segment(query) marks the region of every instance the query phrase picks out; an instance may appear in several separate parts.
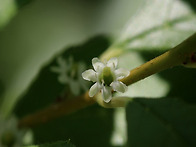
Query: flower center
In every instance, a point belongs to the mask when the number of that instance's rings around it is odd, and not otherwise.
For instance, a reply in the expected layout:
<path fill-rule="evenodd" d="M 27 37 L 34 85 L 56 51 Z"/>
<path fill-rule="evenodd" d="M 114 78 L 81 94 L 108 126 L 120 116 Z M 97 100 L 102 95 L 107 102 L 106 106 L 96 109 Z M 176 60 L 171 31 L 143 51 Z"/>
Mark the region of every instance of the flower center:
<path fill-rule="evenodd" d="M 114 78 L 114 76 L 110 68 L 111 67 L 104 67 L 104 68 L 101 75 L 101 81 L 105 83 L 103 84 L 106 84 L 108 86 L 113 82 Z"/>

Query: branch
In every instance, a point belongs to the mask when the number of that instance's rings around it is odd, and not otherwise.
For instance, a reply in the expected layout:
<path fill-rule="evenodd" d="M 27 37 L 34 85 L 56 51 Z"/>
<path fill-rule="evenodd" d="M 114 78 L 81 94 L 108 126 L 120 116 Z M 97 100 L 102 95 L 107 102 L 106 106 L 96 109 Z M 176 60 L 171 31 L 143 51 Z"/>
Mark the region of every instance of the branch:
<path fill-rule="evenodd" d="M 126 85 L 129 85 L 141 80 L 154 74 L 166 69 L 176 66 L 183 65 L 187 66 L 191 65 L 196 64 L 196 33 L 190 37 L 186 40 L 177 46 L 167 52 L 136 68 L 131 71 L 130 70 L 130 75 L 122 80 Z M 41 123 L 44 123 L 55 118 L 72 113 L 87 106 L 94 104 L 96 101 L 101 105 L 105 107 L 111 108 L 120 106 L 121 107 L 125 106 L 126 104 L 130 99 L 126 98 L 121 98 L 115 97 L 117 98 L 112 99 L 110 103 L 105 104 L 102 99 L 100 95 L 101 94 L 96 95 L 93 99 L 88 96 L 88 92 L 87 91 L 84 95 L 71 99 L 66 100 L 62 103 L 54 104 L 40 111 L 30 115 L 26 116 L 19 121 L 19 127 L 31 127 Z M 111 51 L 107 52 L 105 53 L 111 53 L 109 52 Z"/>
<path fill-rule="evenodd" d="M 35 125 L 42 124 L 48 122 L 48 121 L 59 117 L 65 115 L 72 113 L 78 110 L 93 104 L 95 103 L 95 100 L 91 98 L 88 96 L 88 92 L 87 91 L 84 95 L 77 97 L 68 99 L 60 103 L 54 104 L 46 108 L 32 114 L 26 116 L 19 121 L 18 127 L 34 127 Z"/>
<path fill-rule="evenodd" d="M 141 80 L 149 76 L 159 72 L 166 69 L 181 65 L 189 67 L 189 66 L 194 65 L 196 64 L 196 56 L 195 58 L 196 52 L 196 33 L 190 37 L 186 40 L 177 46 L 163 54 L 149 61 L 134 69 L 130 72 L 130 75 L 122 80 L 125 84 L 129 85 Z"/>

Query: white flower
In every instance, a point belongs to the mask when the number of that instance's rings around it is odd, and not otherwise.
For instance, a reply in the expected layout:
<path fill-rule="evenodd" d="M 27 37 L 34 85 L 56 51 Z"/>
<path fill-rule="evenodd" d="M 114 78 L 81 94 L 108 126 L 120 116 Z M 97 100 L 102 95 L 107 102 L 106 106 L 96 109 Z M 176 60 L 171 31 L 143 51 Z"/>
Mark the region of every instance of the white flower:
<path fill-rule="evenodd" d="M 81 77 L 81 74 L 86 68 L 85 64 L 82 62 L 77 62 L 79 63 L 74 62 L 73 57 L 70 56 L 68 59 L 68 60 L 63 59 L 65 58 L 59 57 L 57 59 L 58 66 L 52 67 L 51 68 L 52 71 L 58 73 L 58 81 L 62 84 L 68 84 L 72 93 L 75 95 L 79 95 L 81 90 L 82 89 L 86 91 L 88 88 L 88 86 Z"/>
<path fill-rule="evenodd" d="M 123 78 L 128 76 L 130 72 L 127 70 L 121 68 L 117 69 L 117 66 L 118 62 L 117 58 L 112 58 L 107 62 L 104 63 L 102 62 L 97 58 L 93 58 L 92 60 L 92 64 L 94 68 L 94 70 L 90 69 L 85 71 L 82 73 L 82 77 L 86 80 L 95 82 L 95 84 L 90 88 L 89 92 L 89 96 L 92 97 L 101 90 L 102 96 L 104 101 L 107 103 L 112 99 L 112 90 L 119 92 L 124 92 L 127 90 L 127 86 L 119 80 Z"/>

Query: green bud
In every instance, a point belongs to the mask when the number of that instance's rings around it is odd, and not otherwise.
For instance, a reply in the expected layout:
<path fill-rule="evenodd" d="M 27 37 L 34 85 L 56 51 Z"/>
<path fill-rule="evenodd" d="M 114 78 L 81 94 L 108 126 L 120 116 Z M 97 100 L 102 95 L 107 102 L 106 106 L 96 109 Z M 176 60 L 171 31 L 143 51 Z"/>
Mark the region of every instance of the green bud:
<path fill-rule="evenodd" d="M 114 78 L 113 73 L 111 71 L 110 67 L 105 67 L 102 72 L 101 77 L 101 81 L 102 79 L 107 86 L 108 86 L 113 82 Z"/>

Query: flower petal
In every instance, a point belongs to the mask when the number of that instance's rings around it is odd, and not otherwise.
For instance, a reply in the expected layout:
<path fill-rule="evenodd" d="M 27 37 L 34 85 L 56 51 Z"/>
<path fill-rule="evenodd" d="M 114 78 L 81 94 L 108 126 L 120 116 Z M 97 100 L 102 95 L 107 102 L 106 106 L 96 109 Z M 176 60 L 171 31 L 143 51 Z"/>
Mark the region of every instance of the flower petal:
<path fill-rule="evenodd" d="M 122 68 L 120 68 L 114 71 L 114 72 L 117 80 L 127 77 L 130 73 L 130 71 Z"/>
<path fill-rule="evenodd" d="M 52 67 L 50 68 L 52 72 L 61 73 L 65 71 L 65 70 L 57 66 Z"/>
<path fill-rule="evenodd" d="M 70 83 L 69 82 L 69 76 L 68 78 L 66 74 L 62 74 L 58 76 L 58 81 L 62 84 Z"/>
<path fill-rule="evenodd" d="M 62 70 L 69 71 L 71 67 L 71 63 L 69 62 L 67 62 L 67 60 L 60 56 L 60 57 L 57 58 L 57 61 L 58 65 Z"/>
<path fill-rule="evenodd" d="M 113 90 L 115 91 L 124 93 L 127 89 L 127 86 L 123 83 L 119 81 L 115 81 L 111 83 L 110 86 L 112 86 Z"/>
<path fill-rule="evenodd" d="M 95 71 L 99 71 L 103 69 L 105 67 L 104 63 L 103 63 L 97 58 L 93 58 L 92 60 L 92 64 L 95 70 Z"/>
<path fill-rule="evenodd" d="M 95 82 L 96 80 L 97 82 L 97 76 L 95 71 L 91 69 L 90 69 L 88 70 L 87 70 L 82 73 L 82 77 L 86 80 Z"/>
<path fill-rule="evenodd" d="M 102 93 L 103 98 L 104 102 L 108 103 L 108 101 L 109 103 L 112 98 L 112 96 L 111 89 L 112 91 L 111 87 L 105 86 L 103 86 Z"/>
<path fill-rule="evenodd" d="M 92 97 L 100 90 L 100 87 L 98 83 L 97 82 L 90 88 L 89 92 L 89 96 Z"/>
<path fill-rule="evenodd" d="M 107 62 L 107 66 L 111 68 L 111 69 L 115 69 L 116 68 L 118 63 L 118 59 L 116 58 L 112 58 Z"/>
<path fill-rule="evenodd" d="M 61 66 L 65 67 L 66 65 L 66 60 L 62 57 L 61 56 L 57 58 L 57 63 Z"/>
<path fill-rule="evenodd" d="M 70 88 L 72 93 L 76 96 L 80 94 L 80 89 L 81 89 L 79 84 L 78 81 L 72 80 L 70 80 L 69 83 Z"/>
<path fill-rule="evenodd" d="M 72 68 L 74 63 L 74 59 L 73 56 L 69 56 L 69 58 L 67 60 L 67 66 L 66 64 L 68 71 L 73 70 L 70 68 Z"/>

